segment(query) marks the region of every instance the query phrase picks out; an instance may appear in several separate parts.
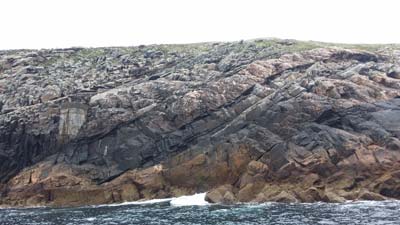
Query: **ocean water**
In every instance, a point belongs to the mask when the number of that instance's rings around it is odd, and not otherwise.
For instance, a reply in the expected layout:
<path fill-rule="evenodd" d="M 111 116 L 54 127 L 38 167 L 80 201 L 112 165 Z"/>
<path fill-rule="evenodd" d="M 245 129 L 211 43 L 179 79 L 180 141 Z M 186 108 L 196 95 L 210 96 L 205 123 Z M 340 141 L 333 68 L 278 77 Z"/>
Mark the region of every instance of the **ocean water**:
<path fill-rule="evenodd" d="M 228 225 L 239 224 L 247 225 L 264 224 L 290 224 L 297 225 L 308 224 L 312 225 L 317 224 L 331 225 L 336 224 L 364 224 L 369 225 L 400 224 L 400 201 L 385 201 L 379 202 L 371 201 L 340 203 L 341 204 L 327 203 L 293 204 L 278 203 L 225 205 L 209 204 L 204 201 L 204 194 L 166 199 L 153 200 L 145 202 L 136 202 L 106 205 L 71 208 L 48 208 L 0 209 L 0 225 L 13 225 L 23 224 L 36 225 L 61 225 L 66 224 L 70 225 L 115 224 L 122 224 L 165 225 L 169 224 L 182 225 L 209 225 L 224 224 Z"/>

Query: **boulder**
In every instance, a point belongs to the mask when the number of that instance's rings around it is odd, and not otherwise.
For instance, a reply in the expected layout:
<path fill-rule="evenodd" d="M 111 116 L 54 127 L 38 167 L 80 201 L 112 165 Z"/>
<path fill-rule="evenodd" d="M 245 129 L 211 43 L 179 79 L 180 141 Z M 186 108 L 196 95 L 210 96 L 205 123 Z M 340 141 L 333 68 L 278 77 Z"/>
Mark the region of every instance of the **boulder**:
<path fill-rule="evenodd" d="M 268 166 L 261 162 L 253 160 L 253 161 L 250 162 L 247 167 L 248 172 L 250 175 L 263 174 L 267 173 L 268 171 Z"/>
<path fill-rule="evenodd" d="M 367 190 L 362 190 L 359 194 L 358 199 L 363 200 L 367 200 L 380 201 L 385 200 L 388 199 L 383 196 L 377 193 L 371 192 Z"/>
<path fill-rule="evenodd" d="M 245 186 L 239 190 L 237 194 L 237 198 L 239 202 L 248 202 L 256 198 L 257 194 L 262 190 L 265 184 L 266 183 L 255 182 L 257 183 L 250 183 Z"/>
<path fill-rule="evenodd" d="M 286 191 L 282 191 L 277 195 L 271 198 L 270 201 L 277 202 L 287 203 L 291 203 L 298 202 L 298 199 L 291 193 Z"/>
<path fill-rule="evenodd" d="M 303 202 L 314 202 L 323 201 L 324 197 L 325 197 L 323 191 L 324 190 L 320 190 L 314 187 L 312 187 L 308 189 L 300 192 L 298 193 L 299 197 L 302 201 Z"/>
<path fill-rule="evenodd" d="M 234 187 L 231 185 L 223 185 L 219 187 L 208 192 L 207 193 L 205 199 L 207 201 L 211 203 L 215 203 L 230 204 L 237 202 L 235 195 L 233 194 L 234 190 Z"/>
<path fill-rule="evenodd" d="M 347 200 L 343 197 L 339 195 L 334 192 L 330 191 L 325 191 L 324 196 L 324 201 L 327 202 L 338 203 L 342 203 L 346 201 Z"/>

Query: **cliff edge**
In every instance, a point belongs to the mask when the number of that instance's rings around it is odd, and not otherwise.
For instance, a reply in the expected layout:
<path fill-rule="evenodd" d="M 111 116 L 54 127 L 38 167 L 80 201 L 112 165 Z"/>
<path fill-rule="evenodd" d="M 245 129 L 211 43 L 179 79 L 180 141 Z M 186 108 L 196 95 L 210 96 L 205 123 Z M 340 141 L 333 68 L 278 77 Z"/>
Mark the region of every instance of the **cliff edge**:
<path fill-rule="evenodd" d="M 222 203 L 279 201 L 284 202 L 297 202 L 400 199 L 400 47 L 395 45 L 344 45 L 271 39 L 244 41 L 229 43 L 207 43 L 184 45 L 159 45 L 130 47 L 0 51 L 0 205 L 11 206 L 71 206 L 108 203 L 175 196 L 207 191 L 207 201 Z"/>

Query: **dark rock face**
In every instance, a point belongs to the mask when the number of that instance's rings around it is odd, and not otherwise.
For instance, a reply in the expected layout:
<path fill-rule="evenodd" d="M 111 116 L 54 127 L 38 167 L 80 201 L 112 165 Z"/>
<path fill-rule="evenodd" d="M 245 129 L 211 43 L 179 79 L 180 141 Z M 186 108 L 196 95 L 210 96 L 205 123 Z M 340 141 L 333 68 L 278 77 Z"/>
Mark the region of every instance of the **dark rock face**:
<path fill-rule="evenodd" d="M 0 52 L 0 184 L 0 205 L 74 205 L 107 203 L 177 195 L 211 190 L 207 198 L 212 202 L 263 201 L 342 201 L 348 199 L 374 199 L 399 198 L 400 178 L 397 174 L 400 169 L 400 80 L 397 74 L 400 63 L 400 50 L 386 48 L 370 51 L 329 47 L 317 44 L 268 40 L 233 43 L 202 44 L 185 46 L 142 46 L 135 48 L 74 49 Z"/>

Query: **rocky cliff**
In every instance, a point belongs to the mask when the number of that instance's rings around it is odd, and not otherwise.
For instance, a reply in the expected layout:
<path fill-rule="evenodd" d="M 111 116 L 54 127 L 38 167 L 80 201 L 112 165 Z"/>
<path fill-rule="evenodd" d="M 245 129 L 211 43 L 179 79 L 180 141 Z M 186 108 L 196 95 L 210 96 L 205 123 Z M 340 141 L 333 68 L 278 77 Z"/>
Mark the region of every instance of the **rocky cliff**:
<path fill-rule="evenodd" d="M 17 206 L 44 205 L 62 206 L 107 203 L 174 196 L 208 191 L 207 201 L 221 203 L 280 201 L 287 202 L 340 201 L 360 199 L 367 200 L 381 200 L 400 197 L 400 47 L 393 45 L 382 46 L 340 45 L 272 39 L 222 43 L 208 43 L 185 45 L 164 45 L 87 49 L 81 48 L 42 50 L 14 50 L 0 51 L 0 205 Z"/>

